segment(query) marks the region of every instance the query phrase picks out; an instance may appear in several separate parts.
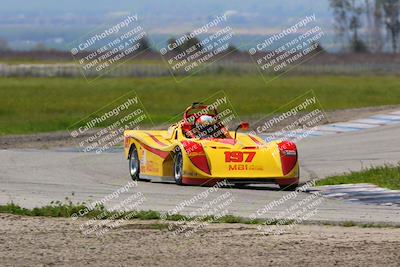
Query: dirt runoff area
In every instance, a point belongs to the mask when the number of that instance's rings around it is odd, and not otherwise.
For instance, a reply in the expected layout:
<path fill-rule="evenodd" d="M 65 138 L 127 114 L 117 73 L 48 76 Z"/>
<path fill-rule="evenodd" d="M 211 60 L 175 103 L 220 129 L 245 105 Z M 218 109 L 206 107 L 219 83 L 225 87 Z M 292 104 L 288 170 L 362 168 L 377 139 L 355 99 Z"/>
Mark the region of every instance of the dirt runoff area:
<path fill-rule="evenodd" d="M 324 226 L 296 226 L 287 232 L 279 235 L 265 235 L 254 225 L 232 224 L 216 224 L 208 225 L 189 235 L 179 234 L 164 227 L 160 221 L 133 221 L 125 222 L 100 236 L 93 235 L 84 235 L 79 227 L 86 220 L 82 219 L 74 221 L 68 218 L 23 217 L 14 215 L 0 214 L 0 266 L 176 266 L 288 266 L 292 265 L 305 266 L 399 266 L 400 258 L 400 228 L 371 228 Z"/>

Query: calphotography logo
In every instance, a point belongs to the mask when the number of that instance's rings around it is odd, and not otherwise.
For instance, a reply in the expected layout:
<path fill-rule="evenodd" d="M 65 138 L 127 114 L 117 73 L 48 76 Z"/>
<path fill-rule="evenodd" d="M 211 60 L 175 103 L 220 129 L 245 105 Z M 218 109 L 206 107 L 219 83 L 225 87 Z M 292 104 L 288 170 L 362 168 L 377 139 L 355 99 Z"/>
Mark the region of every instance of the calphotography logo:
<path fill-rule="evenodd" d="M 138 181 L 133 181 L 120 188 L 96 201 L 91 202 L 77 212 L 72 214 L 71 217 L 74 221 L 81 217 L 87 216 L 90 214 L 94 214 L 91 219 L 82 221 L 79 227 L 80 231 L 86 236 L 91 236 L 101 237 L 113 229 L 117 228 L 136 217 L 139 211 L 146 200 L 146 198 L 143 193 L 139 191 L 135 192 L 129 192 L 131 191 L 135 191 L 138 185 Z M 129 196 L 121 200 L 120 200 L 125 194 Z"/>
<path fill-rule="evenodd" d="M 218 182 L 213 186 L 192 197 L 181 202 L 173 208 L 162 214 L 160 218 L 168 223 L 168 229 L 175 235 L 181 235 L 186 238 L 191 236 L 204 228 L 209 224 L 217 222 L 228 215 L 230 206 L 234 204 L 235 198 L 232 193 L 228 191 L 224 193 L 220 192 L 220 188 L 227 187 L 228 185 L 226 181 Z M 188 214 L 184 216 L 180 216 L 180 219 L 175 221 L 166 221 L 169 219 L 183 213 Z"/>
<path fill-rule="evenodd" d="M 299 20 L 294 24 L 286 28 L 280 32 L 267 37 L 249 49 L 249 53 L 265 80 L 267 82 L 281 75 L 297 65 L 317 55 L 322 52 L 320 45 L 320 41 L 325 34 L 321 27 L 318 23 L 315 14 L 311 14 Z"/>
<path fill-rule="evenodd" d="M 319 135 L 316 132 L 321 126 L 329 122 L 328 118 L 314 91 L 311 90 L 306 93 L 301 95 L 290 101 L 262 119 L 253 124 L 251 133 L 259 136 L 268 142 L 273 141 L 279 141 L 290 140 L 296 142 L 308 137 Z"/>
<path fill-rule="evenodd" d="M 176 38 L 169 39 L 167 45 L 159 49 L 160 53 L 170 69 L 171 73 L 177 82 L 185 79 L 180 76 L 189 76 L 200 71 L 210 64 L 217 61 L 233 52 L 231 48 L 231 43 L 234 38 L 237 37 L 232 27 L 229 22 L 229 16 L 226 14 L 215 16 L 212 20 L 188 33 L 186 33 Z"/>
<path fill-rule="evenodd" d="M 173 117 L 173 118 L 162 124 L 165 128 L 173 124 L 179 125 L 184 128 L 183 130 L 186 137 L 195 137 L 200 139 L 211 138 L 222 138 L 229 135 L 229 131 L 234 129 L 240 122 L 240 118 L 230 101 L 225 91 L 221 90 L 201 101 L 193 103 L 183 114 L 181 113 Z M 201 121 L 201 118 L 205 118 L 210 121 Z M 186 128 L 188 125 L 194 125 L 194 127 Z M 190 110 L 190 114 L 185 114 Z"/>
<path fill-rule="evenodd" d="M 71 136 L 75 141 L 80 151 L 85 152 L 93 152 L 99 154 L 106 151 L 109 151 L 117 146 L 123 145 L 124 137 L 123 135 L 124 131 L 132 129 L 140 129 L 142 125 L 147 125 L 151 127 L 152 122 L 135 91 L 132 91 L 118 98 L 109 104 L 75 123 L 68 128 Z"/>
<path fill-rule="evenodd" d="M 139 16 L 136 14 L 127 14 L 121 17 L 114 18 L 108 23 L 75 41 L 71 45 L 71 54 L 80 67 L 84 76 L 90 81 L 111 71 L 116 67 L 131 58 L 136 56 L 150 48 L 147 39 L 147 33 L 139 23 Z"/>
<path fill-rule="evenodd" d="M 315 186 L 315 180 L 311 180 L 294 191 L 289 193 L 285 193 L 281 198 L 272 201 L 268 203 L 263 207 L 258 209 L 253 213 L 249 215 L 250 219 L 255 220 L 260 218 L 264 218 L 263 223 L 257 226 L 257 229 L 263 233 L 263 235 L 281 235 L 293 229 L 296 225 L 304 223 L 311 220 L 318 213 L 318 209 L 325 199 L 318 193 L 305 195 L 303 192 Z"/>

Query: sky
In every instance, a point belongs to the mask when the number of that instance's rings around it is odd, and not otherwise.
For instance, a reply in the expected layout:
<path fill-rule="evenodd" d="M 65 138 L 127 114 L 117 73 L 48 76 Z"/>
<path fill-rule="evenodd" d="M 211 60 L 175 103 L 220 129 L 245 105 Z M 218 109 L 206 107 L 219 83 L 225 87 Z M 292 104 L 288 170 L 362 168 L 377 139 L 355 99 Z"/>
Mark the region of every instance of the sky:
<path fill-rule="evenodd" d="M 327 0 L 318 1 L 302 0 L 249 0 L 245 1 L 231 0 L 227 1 L 203 0 L 199 1 L 191 0 L 148 0 L 144 1 L 100 0 L 71 0 L 67 1 L 41 0 L 28 1 L 24 0 L 0 0 L 1 7 L 0 12 L 0 38 L 8 40 L 12 47 L 19 49 L 28 49 L 40 43 L 53 48 L 62 49 L 66 48 L 67 44 L 73 41 L 80 36 L 87 33 L 116 16 L 128 13 L 137 14 L 143 26 L 156 43 L 165 41 L 169 38 L 194 29 L 206 23 L 216 16 L 226 13 L 230 14 L 230 23 L 241 36 L 245 43 L 249 43 L 263 36 L 277 32 L 294 23 L 305 16 L 315 14 L 317 18 L 317 22 L 327 34 L 327 42 L 329 42 L 329 34 L 333 32 L 332 25 L 332 17 Z"/>

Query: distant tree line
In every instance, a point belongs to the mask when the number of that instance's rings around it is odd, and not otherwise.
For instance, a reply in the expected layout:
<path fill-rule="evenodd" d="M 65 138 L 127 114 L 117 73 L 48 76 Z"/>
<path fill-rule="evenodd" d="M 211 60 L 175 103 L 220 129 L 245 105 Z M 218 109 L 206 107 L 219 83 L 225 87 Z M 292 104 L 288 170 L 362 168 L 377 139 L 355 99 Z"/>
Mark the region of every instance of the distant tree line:
<path fill-rule="evenodd" d="M 343 44 L 345 48 L 354 52 L 381 52 L 389 48 L 393 53 L 398 53 L 400 29 L 400 0 L 329 0 L 330 7 L 332 8 L 335 21 L 335 25 L 336 35 L 339 41 Z M 389 41 L 389 47 L 384 46 Z"/>
<path fill-rule="evenodd" d="M 180 53 L 192 47 L 192 46 L 196 46 L 196 50 L 200 51 L 203 47 L 199 39 L 195 37 L 194 38 L 188 39 L 178 45 L 174 52 L 175 53 Z M 152 52 L 153 50 L 149 41 L 145 36 L 138 41 L 140 45 L 136 52 L 141 52 L 145 51 Z M 30 51 L 39 51 L 43 52 L 50 51 L 56 51 L 56 50 L 48 47 L 44 44 L 39 42 L 32 47 Z M 0 52 L 5 52 L 13 50 L 10 46 L 7 40 L 0 38 Z M 225 52 L 237 52 L 239 51 L 234 45 L 230 44 Z M 167 44 L 172 44 L 176 43 L 176 39 L 171 38 L 167 40 Z"/>
<path fill-rule="evenodd" d="M 146 37 L 142 38 L 137 42 L 140 44 L 138 50 L 137 48 L 137 52 L 138 52 L 147 51 L 145 50 L 151 51 L 152 47 L 151 49 L 150 43 Z M 50 51 L 56 51 L 56 49 L 50 48 L 48 47 L 44 44 L 40 42 L 38 42 L 29 50 L 34 51 L 39 51 L 43 52 Z M 13 50 L 6 39 L 0 38 L 0 52 L 4 52 L 11 51 Z"/>

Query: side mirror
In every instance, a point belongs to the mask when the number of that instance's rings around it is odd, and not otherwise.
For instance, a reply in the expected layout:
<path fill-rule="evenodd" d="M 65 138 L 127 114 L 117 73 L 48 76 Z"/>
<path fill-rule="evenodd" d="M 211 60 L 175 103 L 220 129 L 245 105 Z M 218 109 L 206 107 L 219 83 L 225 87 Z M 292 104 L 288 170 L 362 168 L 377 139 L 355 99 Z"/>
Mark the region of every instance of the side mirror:
<path fill-rule="evenodd" d="M 234 138 L 236 141 L 237 132 L 240 128 L 241 129 L 246 131 L 249 130 L 249 123 L 247 122 L 241 122 L 237 127 L 235 130 L 235 134 Z"/>

